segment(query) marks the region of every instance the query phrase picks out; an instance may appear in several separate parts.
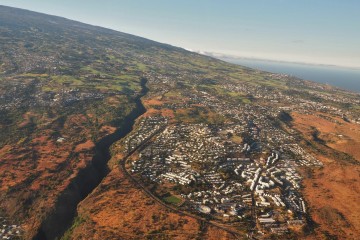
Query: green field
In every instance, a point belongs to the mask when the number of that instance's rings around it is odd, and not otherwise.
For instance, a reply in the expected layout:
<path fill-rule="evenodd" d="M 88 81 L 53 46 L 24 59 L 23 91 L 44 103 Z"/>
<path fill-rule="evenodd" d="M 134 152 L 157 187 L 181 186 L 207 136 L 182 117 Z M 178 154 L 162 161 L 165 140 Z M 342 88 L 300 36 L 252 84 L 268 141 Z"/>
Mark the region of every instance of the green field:
<path fill-rule="evenodd" d="M 170 204 L 177 205 L 180 203 L 181 203 L 181 199 L 175 196 L 172 195 L 164 198 L 163 197 L 163 201 Z"/>

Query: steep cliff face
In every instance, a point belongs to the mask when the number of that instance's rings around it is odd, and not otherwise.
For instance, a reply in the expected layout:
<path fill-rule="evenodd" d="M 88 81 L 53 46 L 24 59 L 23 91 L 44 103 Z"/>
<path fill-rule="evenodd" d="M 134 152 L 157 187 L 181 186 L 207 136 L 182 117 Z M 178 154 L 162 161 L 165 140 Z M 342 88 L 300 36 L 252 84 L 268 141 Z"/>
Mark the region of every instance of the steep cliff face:
<path fill-rule="evenodd" d="M 71 182 L 65 190 L 61 192 L 56 201 L 55 205 L 51 211 L 42 222 L 39 230 L 38 229 L 34 239 L 56 239 L 62 236 L 63 232 L 68 228 L 76 214 L 77 204 L 83 199 L 100 183 L 106 171 L 106 157 L 99 154 L 92 160 L 92 163 L 80 170 L 78 174 Z M 30 239 L 32 234 L 29 234 Z"/>
<path fill-rule="evenodd" d="M 107 163 L 111 157 L 110 151 L 109 149 L 112 144 L 128 134 L 131 131 L 136 119 L 146 111 L 140 99 L 148 92 L 148 88 L 146 86 L 146 79 L 142 79 L 141 82 L 142 89 L 139 95 L 134 99 L 136 106 L 130 114 L 126 116 L 123 122 L 115 132 L 105 137 L 98 142 L 95 147 L 95 154 L 91 162 L 84 168 L 80 169 L 76 176 L 71 181 L 64 191 L 62 191 L 57 199 L 54 207 L 42 222 L 40 227 L 34 239 L 55 239 L 60 238 L 63 234 L 71 225 L 74 218 L 77 214 L 76 210 L 78 205 L 83 199 L 87 197 L 89 193 L 97 187 L 102 180 L 110 172 Z"/>

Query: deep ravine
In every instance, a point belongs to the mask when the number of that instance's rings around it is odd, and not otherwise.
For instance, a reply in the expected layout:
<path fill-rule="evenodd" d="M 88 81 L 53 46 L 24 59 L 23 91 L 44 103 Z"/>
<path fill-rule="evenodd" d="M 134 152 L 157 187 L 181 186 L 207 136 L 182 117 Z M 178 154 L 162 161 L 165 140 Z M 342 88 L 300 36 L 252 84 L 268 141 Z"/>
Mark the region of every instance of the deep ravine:
<path fill-rule="evenodd" d="M 36 240 L 47 240 L 60 239 L 66 231 L 71 225 L 74 219 L 77 215 L 77 205 L 83 200 L 96 188 L 107 175 L 109 171 L 107 164 L 111 157 L 110 151 L 110 147 L 114 142 L 118 141 L 132 131 L 135 120 L 144 113 L 146 110 L 142 103 L 141 98 L 146 95 L 149 90 L 146 85 L 147 81 L 144 77 L 141 81 L 141 85 L 142 89 L 139 95 L 135 99 L 136 106 L 133 110 L 124 120 L 115 133 L 109 135 L 101 139 L 95 146 L 96 152 L 90 164 L 84 168 L 80 170 L 78 174 L 64 191 L 60 195 L 53 210 L 45 219 L 42 223 L 40 228 L 34 238 Z"/>

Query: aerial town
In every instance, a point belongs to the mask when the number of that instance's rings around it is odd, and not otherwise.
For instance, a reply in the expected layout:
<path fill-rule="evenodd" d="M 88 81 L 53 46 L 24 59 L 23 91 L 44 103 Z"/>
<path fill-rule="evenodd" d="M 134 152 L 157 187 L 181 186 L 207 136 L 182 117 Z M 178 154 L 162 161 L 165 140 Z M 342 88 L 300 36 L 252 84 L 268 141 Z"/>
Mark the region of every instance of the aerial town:
<path fill-rule="evenodd" d="M 327 85 L 300 79 L 291 75 L 271 73 L 233 64 L 205 55 L 138 37 L 56 17 L 0 6 L 0 38 L 2 53 L 0 59 L 0 239 L 240 239 L 352 239 L 360 233 L 358 194 L 359 190 L 360 94 Z"/>
<path fill-rule="evenodd" d="M 132 174 L 166 189 L 173 195 L 181 199 L 183 208 L 190 212 L 207 215 L 221 222 L 244 222 L 251 221 L 255 223 L 259 234 L 271 233 L 282 234 L 291 229 L 307 225 L 306 204 L 301 194 L 302 178 L 298 170 L 301 166 L 312 167 L 321 167 L 322 163 L 305 151 L 296 141 L 296 136 L 275 125 L 271 118 L 285 113 L 280 106 L 277 110 L 274 106 L 234 105 L 221 101 L 214 96 L 202 91 L 198 91 L 194 93 L 186 93 L 193 104 L 207 105 L 231 120 L 221 124 L 193 123 L 189 124 L 179 123 L 171 123 L 165 118 L 161 116 L 144 117 L 139 122 L 136 129 L 124 140 L 126 153 L 141 145 L 138 158 L 130 163 L 129 170 Z M 165 107 L 176 109 L 177 105 L 173 104 Z"/>
<path fill-rule="evenodd" d="M 241 128 L 237 128 L 233 125 L 215 126 L 208 126 L 204 124 L 198 124 L 186 125 L 180 124 L 167 127 L 152 143 L 142 150 L 138 160 L 133 162 L 131 172 L 136 173 L 159 184 L 168 183 L 185 186 L 172 193 L 189 202 L 189 210 L 196 210 L 202 213 L 211 215 L 216 219 L 223 221 L 238 221 L 252 217 L 251 210 L 256 209 L 256 218 L 262 231 L 269 231 L 277 233 L 281 233 L 294 225 L 306 225 L 306 205 L 300 193 L 302 179 L 296 169 L 301 165 L 311 165 L 322 166 L 315 159 L 311 159 L 296 143 L 288 144 L 281 149 L 253 149 L 252 143 L 236 144 L 229 139 L 230 134 L 241 135 Z M 147 127 L 138 129 L 138 136 L 144 139 L 153 132 Z M 157 119 L 159 125 L 150 129 L 160 128 L 163 119 Z"/>
<path fill-rule="evenodd" d="M 347 97 L 343 95 L 330 95 L 320 92 L 322 85 L 303 82 L 287 75 L 266 73 L 267 77 L 284 80 L 288 85 L 306 84 L 313 97 L 309 97 L 302 91 L 288 92 L 261 85 L 253 85 L 246 82 L 234 83 L 230 81 L 216 85 L 215 92 L 210 88 L 199 86 L 180 91 L 173 87 L 188 75 L 179 73 L 165 75 L 149 72 L 143 75 L 148 81 L 148 85 L 153 90 L 148 97 L 163 96 L 172 91 L 178 91 L 180 100 L 164 101 L 162 105 L 149 106 L 156 110 L 181 111 L 185 109 L 195 109 L 194 116 L 199 116 L 203 109 L 216 114 L 215 120 L 210 122 L 206 117 L 190 122 L 182 119 L 155 114 L 140 118 L 132 132 L 123 139 L 124 152 L 129 155 L 138 150 L 138 158 L 127 162 L 127 169 L 133 175 L 149 186 L 156 185 L 156 191 L 165 192 L 178 199 L 177 208 L 223 223 L 230 223 L 247 228 L 247 232 L 254 232 L 260 236 L 268 234 L 282 234 L 305 227 L 308 223 L 307 204 L 302 194 L 302 176 L 299 171 L 303 168 L 322 168 L 322 163 L 300 145 L 297 132 L 287 125 L 292 111 L 307 114 L 317 110 L 320 118 L 327 118 L 328 114 L 356 124 L 360 124 L 360 116 L 340 106 L 348 104 L 360 104 L 359 96 Z M 27 85 L 33 85 L 37 92 L 44 88 L 42 81 L 34 81 L 24 84 L 19 81 L 8 82 L 8 90 L 1 97 L 0 109 L 5 110 L 27 105 L 34 106 L 65 106 L 78 101 L 90 101 L 107 98 L 123 92 L 111 90 L 100 92 L 61 87 L 55 91 L 43 91 L 25 102 L 21 97 Z M 4 240 L 22 232 L 15 226 L 3 225 L 2 236 Z M 191 72 L 192 79 L 203 81 L 201 76 Z M 65 139 L 61 137 L 55 141 L 62 143 Z M 88 77 L 101 78 L 100 74 Z M 17 95 L 20 99 L 14 99 L 12 95 Z M 184 114 L 186 119 L 192 112 Z M 144 63 L 149 60 L 143 57 Z"/>
<path fill-rule="evenodd" d="M 302 182 L 301 169 L 322 168 L 323 164 L 299 144 L 297 132 L 285 124 L 292 118 L 287 112 L 296 111 L 305 114 L 315 110 L 319 112 L 321 117 L 327 118 L 327 113 L 350 122 L 360 123 L 358 116 L 336 107 L 336 103 L 345 104 L 355 100 L 351 98 L 329 98 L 325 95 L 317 96 L 324 99 L 326 103 L 316 100 L 312 101 L 295 94 L 287 94 L 281 90 L 277 92 L 264 86 L 254 86 L 250 84 L 242 83 L 237 85 L 227 84 L 220 86 L 226 91 L 252 95 L 253 102 L 240 102 L 199 88 L 181 92 L 182 97 L 187 100 L 153 107 L 159 110 L 165 108 L 176 112 L 179 108 L 206 107 L 226 120 L 215 123 L 200 121 L 193 123 L 187 123 L 171 120 L 159 115 L 144 117 L 139 121 L 136 128 L 124 141 L 124 151 L 128 153 L 138 148 L 139 155 L 135 160 L 127 162 L 129 172 L 150 186 L 156 185 L 160 192 L 167 192 L 179 199 L 178 207 L 189 212 L 195 213 L 223 223 L 245 223 L 252 222 L 248 228 L 260 236 L 267 234 L 283 234 L 289 231 L 304 228 L 308 223 L 307 204 L 302 195 Z M 171 85 L 171 78 L 148 75 L 150 85 L 164 83 L 157 91 L 167 93 L 166 84 Z M 297 84 L 296 79 L 283 74 L 268 76 L 284 79 L 290 83 Z M 321 85 L 310 83 L 309 88 L 319 89 Z"/>

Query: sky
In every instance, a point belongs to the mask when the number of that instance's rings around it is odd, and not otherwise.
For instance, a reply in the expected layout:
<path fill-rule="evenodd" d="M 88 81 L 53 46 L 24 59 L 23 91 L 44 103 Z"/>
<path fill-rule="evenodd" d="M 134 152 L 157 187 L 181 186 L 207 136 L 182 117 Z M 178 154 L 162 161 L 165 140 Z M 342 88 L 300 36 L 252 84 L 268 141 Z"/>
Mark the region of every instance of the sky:
<path fill-rule="evenodd" d="M 144 37 L 194 51 L 227 55 L 240 57 L 343 66 L 360 68 L 360 0 L 354 0 L 101 0 L 0 0 L 0 5 L 12 6 L 55 15 Z"/>

